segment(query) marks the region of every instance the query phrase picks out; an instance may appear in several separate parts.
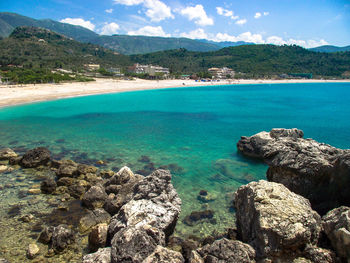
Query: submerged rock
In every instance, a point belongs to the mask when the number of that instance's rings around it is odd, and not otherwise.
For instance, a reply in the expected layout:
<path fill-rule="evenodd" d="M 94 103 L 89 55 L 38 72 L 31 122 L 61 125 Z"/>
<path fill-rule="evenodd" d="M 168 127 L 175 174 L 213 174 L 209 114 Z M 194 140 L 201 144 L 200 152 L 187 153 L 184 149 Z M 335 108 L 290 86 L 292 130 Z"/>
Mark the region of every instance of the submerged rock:
<path fill-rule="evenodd" d="M 189 215 L 184 218 L 184 223 L 190 226 L 196 225 L 195 224 L 199 221 L 205 219 L 212 219 L 214 215 L 214 212 L 211 210 L 206 210 L 202 211 L 194 211 Z"/>
<path fill-rule="evenodd" d="M 49 150 L 47 148 L 43 147 L 37 147 L 39 148 L 32 149 L 26 152 L 23 156 L 20 162 L 20 165 L 25 168 L 33 168 L 37 167 L 41 165 L 47 165 L 50 160 L 50 156 L 51 154 Z"/>
<path fill-rule="evenodd" d="M 316 212 L 312 210 L 308 200 L 290 191 L 281 184 L 260 180 L 259 182 L 253 182 L 240 187 L 235 194 L 235 203 L 237 222 L 237 229 L 239 234 L 243 241 L 252 245 L 256 250 L 258 258 L 269 257 L 277 257 L 282 254 L 295 253 L 292 251 L 302 250 L 307 244 L 316 244 L 318 240 L 321 229 L 321 218 Z"/>
<path fill-rule="evenodd" d="M 303 139 L 303 131 L 296 129 L 273 129 L 269 132 L 261 132 L 250 137 L 243 136 L 236 146 L 244 155 L 264 160 L 270 166 L 267 172 L 267 176 L 268 180 L 284 184 L 287 187 L 292 191 L 309 199 L 314 208 L 323 215 L 331 209 L 343 204 L 345 205 L 350 203 L 350 151 L 338 149 L 326 144 L 317 142 L 311 139 Z"/>
<path fill-rule="evenodd" d="M 50 178 L 49 178 L 45 179 L 45 180 L 41 182 L 40 188 L 43 193 L 48 194 L 52 194 L 56 189 L 57 185 L 54 179 Z"/>
<path fill-rule="evenodd" d="M 3 148 L 1 149 L 0 150 L 0 160 L 11 160 L 9 159 L 14 158 L 18 156 L 12 149 L 8 148 Z"/>
<path fill-rule="evenodd" d="M 82 262 L 83 263 L 110 263 L 111 261 L 111 248 L 109 247 L 105 248 L 100 248 L 97 252 L 90 254 L 84 256 Z"/>
<path fill-rule="evenodd" d="M 255 262 L 255 250 L 249 245 L 243 243 L 239 241 L 230 240 L 223 238 L 224 239 L 214 241 L 214 244 L 206 245 L 196 251 L 198 253 L 192 253 L 189 263 L 216 262 L 234 263 L 238 262 L 243 263 L 251 263 Z"/>
<path fill-rule="evenodd" d="M 323 222 L 323 227 L 325 232 L 330 240 L 332 245 L 337 252 L 339 256 L 348 262 L 350 262 L 350 208 L 343 206 L 330 211 L 322 218 Z"/>

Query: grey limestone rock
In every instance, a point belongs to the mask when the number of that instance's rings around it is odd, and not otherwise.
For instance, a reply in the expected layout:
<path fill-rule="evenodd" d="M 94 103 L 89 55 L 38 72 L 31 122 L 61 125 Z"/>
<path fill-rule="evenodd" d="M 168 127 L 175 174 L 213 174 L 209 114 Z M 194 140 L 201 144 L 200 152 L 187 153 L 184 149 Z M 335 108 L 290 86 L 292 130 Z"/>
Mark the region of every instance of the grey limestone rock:
<path fill-rule="evenodd" d="M 37 167 L 41 165 L 47 165 L 50 160 L 51 153 L 50 152 L 47 148 L 43 147 L 37 147 L 39 148 L 32 149 L 26 152 L 23 156 L 20 162 L 20 165 L 25 168 L 33 168 Z"/>
<path fill-rule="evenodd" d="M 196 251 L 198 253 L 191 253 L 190 263 L 212 262 L 223 263 L 223 262 L 228 263 L 251 263 L 255 262 L 255 250 L 249 245 L 236 240 L 230 240 L 223 238 L 215 241 L 211 244 L 206 245 Z"/>
<path fill-rule="evenodd" d="M 82 262 L 83 263 L 110 263 L 111 261 L 111 248 L 109 247 L 105 248 L 100 248 L 97 252 L 90 254 L 84 256 Z"/>
<path fill-rule="evenodd" d="M 308 200 L 303 197 L 292 192 L 281 184 L 262 180 L 258 182 L 253 182 L 240 187 L 235 194 L 235 203 L 237 222 L 237 229 L 239 234 L 243 241 L 255 247 L 258 258 L 269 257 L 278 257 L 283 254 L 293 253 L 309 244 L 316 244 L 318 240 L 321 229 L 321 219 L 317 212 L 313 211 Z"/>
<path fill-rule="evenodd" d="M 323 222 L 323 227 L 325 232 L 330 240 L 332 245 L 337 252 L 339 256 L 348 262 L 350 262 L 350 208 L 345 206 L 340 207 L 330 211 L 322 218 Z"/>
<path fill-rule="evenodd" d="M 309 199 L 314 209 L 323 214 L 331 209 L 341 205 L 350 203 L 350 150 L 346 150 L 338 149 L 327 144 L 317 142 L 311 139 L 303 139 L 303 131 L 296 129 L 273 129 L 269 132 L 261 132 L 250 137 L 243 136 L 237 144 L 238 150 L 247 156 L 258 158 L 262 160 L 270 166 L 267 172 L 267 179 L 270 181 L 281 183 L 292 191 Z"/>

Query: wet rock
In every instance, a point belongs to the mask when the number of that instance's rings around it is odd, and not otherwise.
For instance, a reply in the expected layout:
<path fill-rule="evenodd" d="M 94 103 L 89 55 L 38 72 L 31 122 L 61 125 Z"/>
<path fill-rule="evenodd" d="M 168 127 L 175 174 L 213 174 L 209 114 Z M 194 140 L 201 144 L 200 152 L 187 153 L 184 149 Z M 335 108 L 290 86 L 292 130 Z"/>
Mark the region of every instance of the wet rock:
<path fill-rule="evenodd" d="M 41 182 L 40 188 L 43 193 L 48 194 L 52 194 L 56 189 L 57 185 L 54 179 L 50 178 L 49 178 L 45 179 L 45 180 Z"/>
<path fill-rule="evenodd" d="M 149 255 L 146 259 L 143 260 L 143 263 L 163 263 L 167 262 L 176 263 L 183 263 L 185 262 L 183 257 L 181 254 L 181 253 L 168 249 L 161 246 L 157 246 L 153 252 L 153 253 Z"/>
<path fill-rule="evenodd" d="M 214 262 L 237 263 L 235 262 L 250 263 L 255 262 L 255 251 L 250 245 L 237 241 L 229 240 L 224 238 L 220 240 L 216 240 L 213 244 L 207 245 L 195 251 L 199 254 L 194 253 L 191 257 L 190 262 L 194 263 L 197 262 Z"/>
<path fill-rule="evenodd" d="M 190 260 L 192 251 L 196 250 L 197 249 L 199 245 L 198 242 L 191 240 L 186 240 L 182 243 L 181 250 L 182 254 L 187 262 Z"/>
<path fill-rule="evenodd" d="M 17 155 L 12 149 L 8 148 L 4 148 L 0 149 L 0 160 L 10 160 L 12 158 L 16 158 L 17 156 Z"/>
<path fill-rule="evenodd" d="M 87 165 L 85 164 L 79 164 L 77 168 L 78 175 L 79 174 L 83 174 L 92 173 L 92 174 L 96 173 L 98 169 L 96 167 Z"/>
<path fill-rule="evenodd" d="M 113 172 L 115 171 L 109 170 L 104 170 L 100 171 L 99 175 L 103 178 L 108 179 L 112 178 L 115 173 Z"/>
<path fill-rule="evenodd" d="M 90 186 L 85 180 L 76 180 L 74 184 L 69 186 L 68 189 L 69 194 L 73 197 L 78 199 L 82 198 L 81 197 L 87 190 Z"/>
<path fill-rule="evenodd" d="M 54 227 L 52 234 L 51 243 L 51 248 L 57 253 L 63 252 L 67 247 L 75 241 L 75 237 L 73 231 L 70 229 L 65 225 L 59 225 L 58 227 Z"/>
<path fill-rule="evenodd" d="M 121 185 L 126 183 L 131 179 L 135 177 L 134 173 L 131 171 L 129 167 L 124 166 L 109 180 L 108 185 Z"/>
<path fill-rule="evenodd" d="M 190 226 L 196 225 L 195 224 L 199 221 L 205 219 L 212 219 L 214 215 L 214 212 L 211 210 L 207 210 L 203 211 L 194 211 L 189 215 L 184 218 L 184 223 Z"/>
<path fill-rule="evenodd" d="M 45 226 L 41 233 L 40 234 L 39 239 L 38 237 L 38 241 L 43 243 L 46 244 L 50 243 L 52 238 L 52 234 L 54 230 L 54 227 L 50 226 L 50 227 Z"/>
<path fill-rule="evenodd" d="M 235 203 L 237 222 L 237 229 L 239 234 L 243 241 L 251 245 L 256 249 L 258 258 L 269 257 L 273 257 L 303 248 L 307 245 L 317 243 L 321 228 L 321 218 L 316 212 L 312 210 L 308 200 L 290 191 L 281 184 L 261 180 L 258 182 L 253 182 L 240 187 L 235 194 Z"/>
<path fill-rule="evenodd" d="M 244 137 L 237 143 L 237 147 L 244 155 L 261 159 L 270 166 L 267 172 L 267 176 L 268 180 L 284 184 L 288 189 L 309 199 L 314 209 L 323 214 L 330 210 L 341 205 L 346 205 L 350 203 L 350 151 L 338 149 L 326 144 L 317 142 L 311 139 L 303 139 L 303 131 L 296 129 L 274 129 L 269 132 L 261 132 L 250 137 Z"/>
<path fill-rule="evenodd" d="M 38 255 L 40 251 L 39 247 L 34 243 L 31 244 L 30 243 L 27 249 L 26 254 L 26 255 L 28 259 L 34 259 L 37 255 L 38 257 Z"/>
<path fill-rule="evenodd" d="M 58 186 L 53 194 L 58 195 L 62 195 L 66 193 L 68 193 L 68 187 L 66 186 Z"/>
<path fill-rule="evenodd" d="M 86 191 L 82 197 L 82 204 L 86 207 L 90 209 L 101 208 L 105 203 L 108 197 L 107 193 L 105 192 L 104 187 L 100 185 L 95 185 L 97 186 L 92 186 L 87 192 Z"/>
<path fill-rule="evenodd" d="M 37 167 L 41 165 L 47 165 L 50 160 L 50 156 L 51 154 L 49 150 L 47 148 L 43 147 L 39 147 L 34 149 L 33 149 L 26 152 L 23 156 L 20 162 L 20 165 L 25 168 L 33 168 Z"/>
<path fill-rule="evenodd" d="M 101 224 L 99 224 L 92 228 L 91 232 L 90 232 L 88 240 L 89 240 L 89 248 L 91 252 L 95 252 L 96 251 L 100 248 L 102 248 L 106 246 L 107 238 L 108 225 L 105 223 Z"/>
<path fill-rule="evenodd" d="M 330 211 L 322 218 L 323 222 L 323 227 L 326 234 L 330 240 L 332 245 L 340 257 L 341 257 L 348 262 L 350 262 L 350 208 L 345 206 L 340 207 Z"/>
<path fill-rule="evenodd" d="M 78 164 L 71 160 L 65 160 L 61 162 L 59 167 L 57 171 L 56 170 L 56 174 L 58 178 L 65 177 L 74 177 L 78 176 Z"/>
<path fill-rule="evenodd" d="M 83 259 L 82 263 L 111 263 L 111 248 L 109 247 L 107 248 L 100 248 L 97 252 L 90 254 L 84 256 Z"/>
<path fill-rule="evenodd" d="M 4 165 L 0 165 L 0 173 L 2 173 L 8 170 L 8 166 Z"/>
<path fill-rule="evenodd" d="M 62 177 L 57 181 L 57 185 L 60 186 L 67 186 L 67 187 L 73 184 L 74 184 L 75 180 L 74 178 L 68 177 Z"/>
<path fill-rule="evenodd" d="M 79 232 L 83 233 L 87 231 L 93 227 L 99 224 L 104 223 L 109 224 L 111 219 L 111 217 L 109 213 L 108 213 L 103 209 L 99 208 L 92 211 L 89 211 L 87 215 L 81 218 L 79 224 Z"/>

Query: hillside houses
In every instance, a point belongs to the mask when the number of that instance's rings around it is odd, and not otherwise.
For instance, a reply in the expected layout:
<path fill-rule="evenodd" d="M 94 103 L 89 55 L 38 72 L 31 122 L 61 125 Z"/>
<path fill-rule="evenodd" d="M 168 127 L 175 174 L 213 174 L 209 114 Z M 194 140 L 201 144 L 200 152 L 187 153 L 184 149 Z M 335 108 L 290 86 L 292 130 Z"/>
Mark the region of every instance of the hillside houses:
<path fill-rule="evenodd" d="M 132 66 L 128 68 L 128 71 L 132 73 L 139 74 L 148 74 L 151 76 L 162 75 L 166 76 L 169 75 L 169 70 L 168 68 L 164 68 L 160 66 L 148 65 L 142 65 L 137 63 Z"/>
<path fill-rule="evenodd" d="M 213 77 L 218 79 L 233 78 L 235 74 L 235 73 L 232 69 L 225 67 L 221 68 L 217 68 L 213 67 L 214 68 L 209 68 L 208 71 Z"/>

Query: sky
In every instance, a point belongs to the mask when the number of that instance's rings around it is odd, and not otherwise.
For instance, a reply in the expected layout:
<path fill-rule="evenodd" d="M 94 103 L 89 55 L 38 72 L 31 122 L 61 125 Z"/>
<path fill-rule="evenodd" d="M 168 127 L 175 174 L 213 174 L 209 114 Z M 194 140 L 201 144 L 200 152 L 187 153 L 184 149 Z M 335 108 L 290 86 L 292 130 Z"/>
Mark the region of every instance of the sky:
<path fill-rule="evenodd" d="M 38 19 L 48 18 L 66 23 L 83 26 L 99 34 L 107 35 L 118 34 L 157 36 L 168 37 L 185 37 L 195 39 L 207 39 L 215 41 L 243 41 L 261 44 L 267 43 L 279 45 L 288 44 L 294 44 L 309 48 L 327 44 L 339 46 L 345 46 L 350 45 L 350 0 L 207 0 L 60 0 L 0 0 L 0 12 L 12 12 Z"/>

